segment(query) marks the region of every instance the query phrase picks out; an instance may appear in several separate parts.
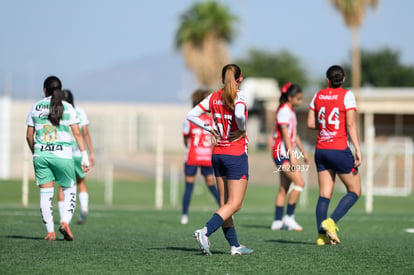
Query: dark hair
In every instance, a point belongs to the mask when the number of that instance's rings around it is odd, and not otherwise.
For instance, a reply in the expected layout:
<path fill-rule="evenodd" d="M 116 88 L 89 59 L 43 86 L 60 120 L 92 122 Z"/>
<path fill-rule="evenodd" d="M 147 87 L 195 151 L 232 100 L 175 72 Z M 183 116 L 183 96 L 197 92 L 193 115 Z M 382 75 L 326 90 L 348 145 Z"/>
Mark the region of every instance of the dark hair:
<path fill-rule="evenodd" d="M 236 82 L 240 82 L 241 80 L 241 70 L 239 66 L 235 64 L 228 64 L 223 67 L 222 72 L 222 80 L 224 84 L 222 99 L 224 103 L 230 110 L 234 110 L 234 101 L 236 97 L 237 91 Z"/>
<path fill-rule="evenodd" d="M 286 102 L 288 102 L 289 97 L 293 97 L 300 93 L 302 93 L 302 90 L 300 86 L 296 84 L 288 83 L 287 83 L 282 87 L 281 92 L 281 94 L 279 99 L 279 103 L 280 103 L 278 108 L 283 104 Z"/>
<path fill-rule="evenodd" d="M 345 75 L 345 73 L 342 67 L 338 65 L 333 65 L 328 69 L 326 73 L 326 77 L 328 78 L 330 87 L 335 88 L 336 88 L 340 87 L 343 83 Z"/>
<path fill-rule="evenodd" d="M 62 84 L 59 78 L 55 76 L 48 76 L 50 77 L 46 78 L 43 85 L 46 97 L 47 96 L 51 96 L 51 100 L 49 110 L 49 119 L 53 125 L 59 125 L 60 123 L 60 119 L 61 119 L 63 115 L 64 109 L 62 101 L 63 98 L 63 94 L 61 90 L 62 88 Z"/>
<path fill-rule="evenodd" d="M 192 107 L 195 107 L 197 105 L 205 98 L 210 94 L 210 92 L 209 90 L 200 88 L 201 89 L 198 89 L 194 92 L 193 93 L 191 97 L 192 101 Z"/>
<path fill-rule="evenodd" d="M 69 89 L 64 89 L 62 90 L 63 94 L 63 100 L 64 100 L 69 103 L 74 107 L 75 107 L 73 94 L 72 93 Z"/>

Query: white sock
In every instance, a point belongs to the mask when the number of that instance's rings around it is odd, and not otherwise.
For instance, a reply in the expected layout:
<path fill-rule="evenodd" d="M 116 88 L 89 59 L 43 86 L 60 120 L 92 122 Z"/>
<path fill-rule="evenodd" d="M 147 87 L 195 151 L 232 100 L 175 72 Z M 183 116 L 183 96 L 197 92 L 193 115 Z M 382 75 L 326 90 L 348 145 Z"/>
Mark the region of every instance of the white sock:
<path fill-rule="evenodd" d="M 54 192 L 54 188 L 53 187 L 51 188 L 40 188 L 40 206 L 41 216 L 44 224 L 48 233 L 50 232 L 54 232 L 53 208 L 53 204 L 52 204 Z"/>
<path fill-rule="evenodd" d="M 60 222 L 62 222 L 63 215 L 64 211 L 64 201 L 58 201 L 58 207 L 60 218 Z"/>
<path fill-rule="evenodd" d="M 89 197 L 87 192 L 80 192 L 79 195 L 79 199 L 81 211 L 83 213 L 87 213 L 88 211 L 88 205 Z"/>
<path fill-rule="evenodd" d="M 64 196 L 64 213 L 63 213 L 61 221 L 69 224 L 71 222 L 76 206 L 76 185 L 71 186 L 73 187 L 63 187 L 62 189 Z"/>

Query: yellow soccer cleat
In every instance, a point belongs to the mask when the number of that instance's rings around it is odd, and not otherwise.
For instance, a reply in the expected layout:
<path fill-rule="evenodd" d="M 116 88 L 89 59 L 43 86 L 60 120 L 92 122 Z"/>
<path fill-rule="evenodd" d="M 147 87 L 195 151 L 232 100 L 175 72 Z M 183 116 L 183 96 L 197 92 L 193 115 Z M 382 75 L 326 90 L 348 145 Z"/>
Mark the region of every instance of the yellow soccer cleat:
<path fill-rule="evenodd" d="M 340 243 L 340 241 L 337 234 L 337 231 L 339 231 L 339 229 L 336 225 L 332 218 L 329 218 L 322 221 L 321 226 L 324 229 L 331 240 L 336 243 Z"/>
<path fill-rule="evenodd" d="M 336 242 L 332 240 L 325 234 L 319 234 L 317 240 L 316 239 L 316 243 L 318 246 L 327 245 L 335 245 L 336 243 Z"/>
<path fill-rule="evenodd" d="M 316 239 L 316 244 L 319 246 L 323 245 L 330 244 L 330 240 L 328 236 L 324 234 L 319 234 L 317 240 Z"/>

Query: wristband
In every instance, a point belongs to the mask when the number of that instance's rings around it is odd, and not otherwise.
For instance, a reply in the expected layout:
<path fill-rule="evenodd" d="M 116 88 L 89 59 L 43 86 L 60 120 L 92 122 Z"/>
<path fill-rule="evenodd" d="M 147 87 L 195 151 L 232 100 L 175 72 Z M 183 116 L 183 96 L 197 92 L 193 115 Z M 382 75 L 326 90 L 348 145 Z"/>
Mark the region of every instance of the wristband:
<path fill-rule="evenodd" d="M 87 151 L 85 150 L 86 151 L 82 151 L 81 154 L 82 159 L 81 160 L 81 165 L 87 167 L 89 167 L 89 159 Z"/>

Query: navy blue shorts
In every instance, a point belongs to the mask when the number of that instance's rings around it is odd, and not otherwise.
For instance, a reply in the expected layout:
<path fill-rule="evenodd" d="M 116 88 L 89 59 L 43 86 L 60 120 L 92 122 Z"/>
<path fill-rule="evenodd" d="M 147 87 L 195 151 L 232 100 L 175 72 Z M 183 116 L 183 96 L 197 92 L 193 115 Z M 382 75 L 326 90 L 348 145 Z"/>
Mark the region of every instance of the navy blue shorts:
<path fill-rule="evenodd" d="M 354 158 L 350 149 L 348 147 L 344 150 L 319 149 L 315 149 L 315 161 L 318 172 L 327 170 L 331 170 L 338 174 L 347 174 L 353 171 L 354 165 Z"/>
<path fill-rule="evenodd" d="M 285 158 L 275 157 L 277 158 L 273 158 L 276 165 L 277 166 L 281 166 L 287 162 L 288 164 L 290 161 L 290 159 L 289 158 Z"/>
<path fill-rule="evenodd" d="M 213 154 L 212 158 L 212 162 L 214 171 L 216 177 L 225 177 L 229 180 L 248 179 L 249 176 L 248 171 L 248 157 L 246 153 L 241 154 L 243 155 L 237 156 L 231 155 Z"/>
<path fill-rule="evenodd" d="M 184 172 L 186 176 L 194 176 L 198 173 L 197 172 L 199 166 L 201 169 L 201 174 L 204 176 L 212 175 L 214 173 L 213 168 L 212 166 L 203 166 L 189 165 L 186 163 L 185 162 Z"/>

